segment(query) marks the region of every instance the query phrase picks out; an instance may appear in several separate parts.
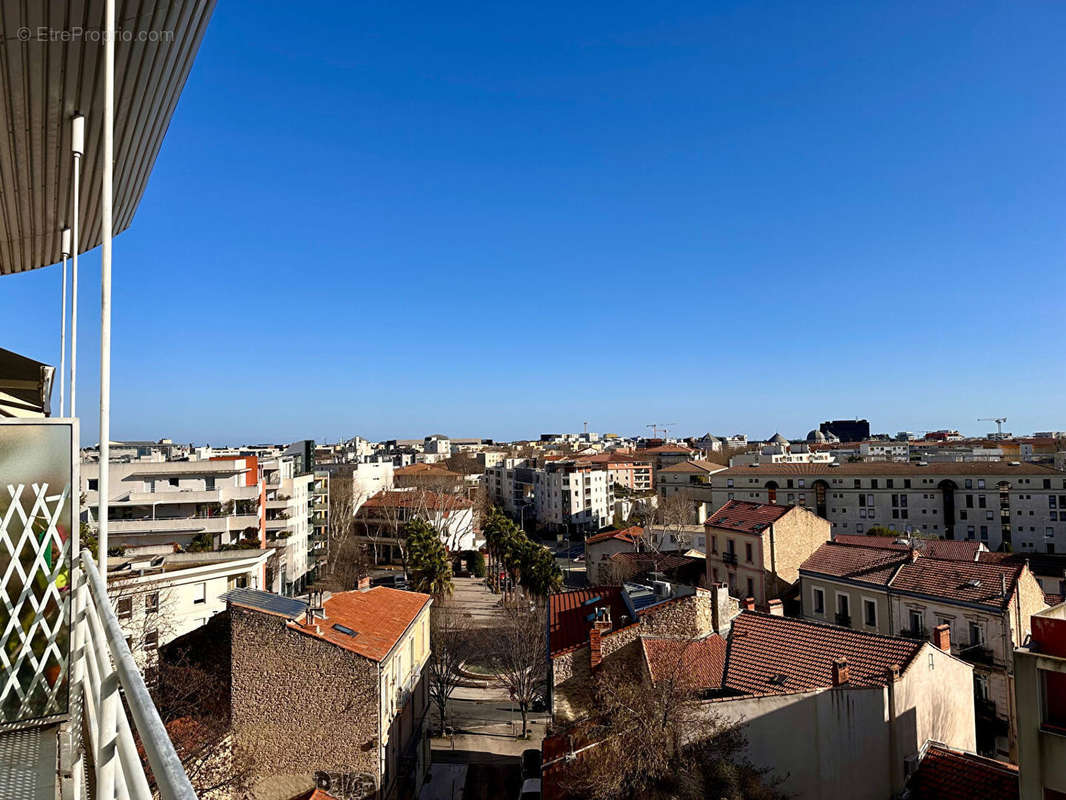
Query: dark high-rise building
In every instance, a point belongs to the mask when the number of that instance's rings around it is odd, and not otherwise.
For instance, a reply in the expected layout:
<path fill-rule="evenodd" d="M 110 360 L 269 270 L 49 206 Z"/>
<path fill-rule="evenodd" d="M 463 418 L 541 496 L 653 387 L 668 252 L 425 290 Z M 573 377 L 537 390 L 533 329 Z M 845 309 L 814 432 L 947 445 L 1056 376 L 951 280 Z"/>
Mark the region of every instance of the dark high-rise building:
<path fill-rule="evenodd" d="M 842 442 L 857 442 L 869 439 L 870 433 L 870 426 L 868 421 L 864 419 L 855 419 L 853 420 L 839 420 L 827 421 L 820 424 L 819 429 L 825 435 L 833 434 Z"/>

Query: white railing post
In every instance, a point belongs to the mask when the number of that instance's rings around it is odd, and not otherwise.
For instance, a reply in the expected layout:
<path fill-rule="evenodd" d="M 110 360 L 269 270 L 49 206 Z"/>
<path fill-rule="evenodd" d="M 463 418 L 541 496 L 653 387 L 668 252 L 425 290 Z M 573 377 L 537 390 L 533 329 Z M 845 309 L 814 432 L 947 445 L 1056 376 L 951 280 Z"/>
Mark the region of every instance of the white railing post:
<path fill-rule="evenodd" d="M 106 576 L 108 545 L 110 398 L 111 291 L 113 212 L 113 152 L 115 29 L 115 0 L 106 0 L 105 13 L 104 104 L 101 204 L 102 245 L 101 250 L 101 321 L 99 430 L 99 472 L 98 557 L 101 570 Z"/>

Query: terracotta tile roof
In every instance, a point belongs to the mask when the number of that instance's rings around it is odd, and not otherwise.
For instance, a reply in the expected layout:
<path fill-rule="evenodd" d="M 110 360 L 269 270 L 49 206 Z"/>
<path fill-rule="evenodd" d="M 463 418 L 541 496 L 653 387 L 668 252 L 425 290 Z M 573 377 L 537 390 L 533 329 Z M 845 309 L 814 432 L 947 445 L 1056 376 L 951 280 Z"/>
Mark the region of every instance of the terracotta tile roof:
<path fill-rule="evenodd" d="M 644 449 L 638 452 L 648 454 L 665 454 L 684 453 L 686 454 L 694 452 L 691 448 L 677 445 L 662 445 Z"/>
<path fill-rule="evenodd" d="M 1066 569 L 1066 554 L 1056 554 L 1025 552 L 1008 553 L 992 552 L 982 552 L 977 559 L 981 562 L 1017 565 L 1028 564 L 1030 570 L 1036 575 L 1061 580 Z"/>
<path fill-rule="evenodd" d="M 839 476 L 880 475 L 901 475 L 909 477 L 927 475 L 968 475 L 991 476 L 1035 475 L 1066 478 L 1066 473 L 1044 465 L 1024 462 L 1013 466 L 1007 461 L 990 462 L 931 462 L 924 466 L 911 463 L 889 462 L 842 462 L 837 465 L 801 463 L 797 464 L 762 464 L 754 466 L 737 466 L 715 475 L 719 477 L 795 475 L 835 475 Z"/>
<path fill-rule="evenodd" d="M 599 586 L 552 594 L 549 598 L 549 651 L 552 656 L 587 642 L 592 622 L 586 617 L 594 612 L 597 607 L 607 606 L 610 610 L 613 629 L 620 627 L 622 618 L 629 613 L 619 586 Z"/>
<path fill-rule="evenodd" d="M 641 637 L 643 655 L 653 682 L 657 683 L 662 680 L 669 680 L 675 677 L 686 687 L 692 689 L 715 689 L 721 687 L 727 646 L 726 640 L 716 633 L 702 639 L 692 640 L 655 637 Z"/>
<path fill-rule="evenodd" d="M 923 556 L 950 560 L 975 561 L 982 547 L 981 542 L 969 540 L 915 539 L 915 546 Z M 907 551 L 911 546 L 906 542 L 887 537 L 860 535 L 838 534 L 833 537 L 833 541 L 838 544 L 875 548 L 884 550 Z"/>
<path fill-rule="evenodd" d="M 316 617 L 313 627 L 306 626 L 304 617 L 288 622 L 291 628 L 331 643 L 375 661 L 380 661 L 385 658 L 419 614 L 432 601 L 429 595 L 383 587 L 375 587 L 365 591 L 352 591 L 335 594 L 324 602 L 325 619 Z M 338 626 L 357 632 L 355 636 L 336 628 Z"/>
<path fill-rule="evenodd" d="M 815 573 L 878 585 L 886 585 L 900 566 L 909 560 L 908 550 L 883 549 L 842 544 L 835 541 L 823 544 L 800 565 L 800 572 Z"/>
<path fill-rule="evenodd" d="M 1013 593 L 1016 582 L 1024 566 L 956 561 L 922 557 L 911 563 L 904 563 L 890 583 L 893 590 L 934 596 L 945 600 L 971 603 L 998 609 L 1005 607 Z M 1006 585 L 1005 596 L 1000 592 L 1004 581 Z"/>
<path fill-rule="evenodd" d="M 644 531 L 642 527 L 638 526 L 632 526 L 623 530 L 611 531 L 605 531 L 594 535 L 586 539 L 586 545 L 606 541 L 612 539 L 616 539 L 630 543 L 635 543 L 643 537 Z"/>
<path fill-rule="evenodd" d="M 386 507 L 395 508 L 418 508 L 424 506 L 431 509 L 449 511 L 472 507 L 473 503 L 468 498 L 458 495 L 429 492 L 394 490 L 396 491 L 383 490 L 365 501 L 361 508 L 365 509 Z"/>
<path fill-rule="evenodd" d="M 432 477 L 453 478 L 458 478 L 462 476 L 438 464 L 418 463 L 402 467 L 394 470 L 394 476 L 428 475 Z"/>
<path fill-rule="evenodd" d="M 759 533 L 797 507 L 789 505 L 766 504 L 735 500 L 730 500 L 705 521 L 705 526 L 751 533 Z"/>
<path fill-rule="evenodd" d="M 711 473 L 727 469 L 725 465 L 718 464 L 702 460 L 688 460 L 668 466 L 658 471 L 661 473 L 677 473 L 688 474 Z"/>
<path fill-rule="evenodd" d="M 1019 772 L 1017 766 L 997 761 L 970 753 L 949 749 L 940 745 L 930 744 L 917 769 L 908 782 L 909 797 L 913 800 L 972 800 L 977 797 L 983 800 L 1017 800 L 1019 796 Z"/>
<path fill-rule="evenodd" d="M 300 794 L 292 800 L 336 800 L 334 796 L 320 789 L 315 788 L 308 793 Z"/>
<path fill-rule="evenodd" d="M 832 661 L 842 657 L 847 659 L 851 686 L 863 687 L 882 686 L 887 682 L 886 669 L 896 663 L 903 671 L 924 645 L 921 641 L 864 633 L 845 628 L 745 610 L 734 619 L 727 650 L 723 687 L 744 693 L 781 694 L 832 686 Z"/>

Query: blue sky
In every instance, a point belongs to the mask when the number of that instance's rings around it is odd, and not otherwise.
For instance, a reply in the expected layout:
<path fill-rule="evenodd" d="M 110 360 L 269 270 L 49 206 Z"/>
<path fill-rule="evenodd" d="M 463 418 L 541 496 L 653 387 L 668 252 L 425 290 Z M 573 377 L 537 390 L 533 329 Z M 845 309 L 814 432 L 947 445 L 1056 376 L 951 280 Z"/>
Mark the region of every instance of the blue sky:
<path fill-rule="evenodd" d="M 801 435 L 825 418 L 866 416 L 875 430 L 992 429 L 976 417 L 1006 415 L 1014 432 L 1065 427 L 1066 371 L 1062 369 L 1066 98 L 1066 4 L 1054 0 L 982 3 L 653 3 L 423 4 L 228 0 L 218 6 L 132 227 L 115 241 L 112 435 L 218 443 L 309 438 L 419 436 L 431 432 L 513 438 L 560 430 L 643 431 L 646 422 L 678 422 L 675 431 Z M 5 279 L 0 299 L 1 345 L 58 365 L 58 268 Z M 80 403 L 85 441 L 95 441 L 99 284 L 96 252 L 84 259 Z"/>

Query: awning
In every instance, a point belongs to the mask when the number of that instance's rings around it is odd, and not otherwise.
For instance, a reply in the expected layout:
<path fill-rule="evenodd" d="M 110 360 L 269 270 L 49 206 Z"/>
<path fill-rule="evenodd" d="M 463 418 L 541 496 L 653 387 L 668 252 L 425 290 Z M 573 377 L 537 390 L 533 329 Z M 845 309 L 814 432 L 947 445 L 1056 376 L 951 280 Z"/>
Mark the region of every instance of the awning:
<path fill-rule="evenodd" d="M 0 349 L 0 418 L 24 418 L 50 416 L 50 397 L 54 372 L 53 367 L 4 349 Z"/>
<path fill-rule="evenodd" d="M 101 147 L 104 85 L 104 0 L 0 0 L 0 129 L 6 133 L 0 139 L 0 275 L 18 273 L 61 261 L 61 230 L 71 224 L 72 207 L 71 117 L 78 113 L 85 117 L 85 149 L 81 172 L 79 253 L 101 244 Z M 215 4 L 215 0 L 116 0 L 114 233 L 123 232 L 132 221 Z"/>

